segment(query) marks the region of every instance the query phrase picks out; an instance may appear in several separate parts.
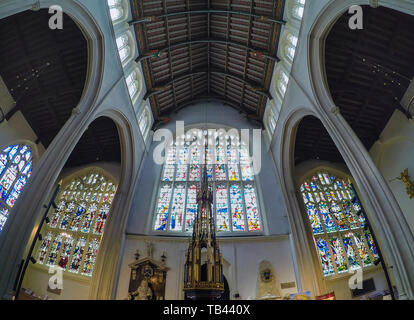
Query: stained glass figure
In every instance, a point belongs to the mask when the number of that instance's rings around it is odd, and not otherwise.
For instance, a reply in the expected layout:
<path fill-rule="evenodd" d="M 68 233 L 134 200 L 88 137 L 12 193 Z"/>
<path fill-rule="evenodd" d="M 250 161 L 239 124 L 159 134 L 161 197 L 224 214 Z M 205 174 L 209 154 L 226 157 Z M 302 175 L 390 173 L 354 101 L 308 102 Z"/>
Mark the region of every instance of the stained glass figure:
<path fill-rule="evenodd" d="M 248 227 L 250 231 L 259 231 L 260 229 L 260 221 L 258 213 L 257 203 L 255 191 L 254 186 L 251 184 L 246 184 L 244 187 L 244 191 L 246 210 L 248 223 Z"/>
<path fill-rule="evenodd" d="M 322 265 L 322 272 L 325 277 L 372 265 L 373 261 L 379 257 L 372 236 L 369 231 L 364 231 L 364 227 L 366 222 L 364 216 L 361 212 L 363 209 L 361 204 L 356 196 L 348 179 L 341 179 L 325 171 L 321 171 L 314 174 L 303 182 L 299 189 L 302 195 L 304 205 L 314 235 L 319 235 L 314 239 Z"/>
<path fill-rule="evenodd" d="M 181 185 L 177 185 L 174 189 L 174 193 L 171 206 L 171 213 L 170 230 L 177 231 L 182 231 L 183 222 L 184 218 L 185 198 L 186 194 L 185 185 L 183 184 L 179 184 Z"/>
<path fill-rule="evenodd" d="M 195 191 L 200 180 L 202 167 L 205 161 L 207 166 L 207 176 L 210 186 L 215 193 L 214 198 L 215 204 L 214 208 L 216 216 L 217 232 L 256 232 L 262 230 L 261 220 L 254 179 L 254 175 L 250 157 L 246 148 L 235 140 L 235 136 L 223 135 L 215 134 L 215 139 L 209 138 L 209 144 L 207 148 L 200 147 L 202 143 L 196 142 L 191 143 L 181 140 L 185 137 L 196 137 L 192 133 L 180 137 L 177 142 L 171 143 L 165 154 L 166 161 L 162 170 L 161 181 L 156 202 L 153 231 L 161 231 L 188 232 L 192 231 L 193 221 L 197 208 Z"/>
<path fill-rule="evenodd" d="M 82 270 L 82 274 L 85 275 L 91 276 L 93 270 L 99 247 L 99 241 L 95 239 L 94 239 L 89 242 L 87 251 L 85 255 L 85 259 Z"/>
<path fill-rule="evenodd" d="M 318 254 L 321 262 L 323 273 L 326 277 L 335 273 L 334 270 L 327 243 L 325 239 L 321 238 L 317 239 L 316 238 L 316 242 Z"/>
<path fill-rule="evenodd" d="M 348 268 L 343 251 L 343 249 L 339 239 L 335 237 L 334 237 L 330 239 L 330 242 L 331 250 L 333 254 L 333 258 L 335 262 L 336 268 L 338 273 L 342 273 L 347 271 L 349 269 Z"/>
<path fill-rule="evenodd" d="M 197 212 L 197 207 L 198 207 L 196 198 L 197 196 L 197 186 L 196 184 L 192 184 L 188 186 L 187 195 L 186 216 L 185 231 L 192 231 L 193 227 L 194 219 Z"/>
<path fill-rule="evenodd" d="M 356 248 L 354 242 L 354 237 L 353 233 L 349 233 L 344 236 L 343 239 L 345 250 L 351 270 L 355 270 L 360 268 L 361 267 L 358 260 Z"/>
<path fill-rule="evenodd" d="M 9 146 L 0 152 L 0 233 L 3 228 L 7 220 L 10 210 L 15 204 L 31 175 L 32 169 L 32 153 L 29 146 L 16 144 Z"/>
<path fill-rule="evenodd" d="M 227 185 L 223 184 L 222 185 L 218 185 L 216 188 L 216 200 L 215 198 L 216 204 L 216 218 L 217 230 L 218 232 L 223 231 L 229 231 L 229 221 L 228 198 L 228 194 Z"/>
<path fill-rule="evenodd" d="M 240 185 L 236 184 L 232 184 L 230 187 L 230 204 L 232 217 L 233 227 L 233 231 L 244 231 L 245 229 L 245 224 L 242 195 Z"/>

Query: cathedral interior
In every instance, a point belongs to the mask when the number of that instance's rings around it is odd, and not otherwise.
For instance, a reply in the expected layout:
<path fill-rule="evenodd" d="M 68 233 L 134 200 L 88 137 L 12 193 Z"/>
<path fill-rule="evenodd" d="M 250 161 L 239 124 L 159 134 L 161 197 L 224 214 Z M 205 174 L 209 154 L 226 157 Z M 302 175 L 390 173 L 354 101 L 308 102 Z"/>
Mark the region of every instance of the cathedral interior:
<path fill-rule="evenodd" d="M 414 300 L 414 1 L 408 0 L 2 0 L 0 10 L 0 300 Z"/>

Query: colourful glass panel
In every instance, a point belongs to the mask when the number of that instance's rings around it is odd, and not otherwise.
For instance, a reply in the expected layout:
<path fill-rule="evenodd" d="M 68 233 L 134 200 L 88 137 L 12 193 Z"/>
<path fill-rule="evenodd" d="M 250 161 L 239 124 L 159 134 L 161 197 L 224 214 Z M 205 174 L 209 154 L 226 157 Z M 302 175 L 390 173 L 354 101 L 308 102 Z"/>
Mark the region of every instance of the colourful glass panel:
<path fill-rule="evenodd" d="M 192 231 L 193 227 L 194 219 L 197 213 L 197 207 L 198 207 L 196 198 L 197 196 L 197 185 L 195 184 L 191 184 L 188 189 L 187 192 L 186 218 L 185 229 L 186 232 Z"/>
<path fill-rule="evenodd" d="M 354 242 L 354 237 L 353 233 L 349 233 L 343 237 L 343 241 L 350 268 L 351 270 L 355 270 L 360 268 L 361 267 L 358 261 L 357 252 Z"/>
<path fill-rule="evenodd" d="M 59 259 L 58 266 L 62 268 L 62 269 L 66 269 L 66 268 L 73 244 L 74 240 L 72 236 L 69 235 L 64 237 L 63 243 L 62 252 Z"/>
<path fill-rule="evenodd" d="M 190 165 L 189 172 L 189 181 L 199 181 L 200 179 L 200 165 Z"/>
<path fill-rule="evenodd" d="M 366 247 L 363 237 L 360 233 L 356 233 L 354 234 L 355 238 L 354 239 L 359 252 L 359 255 L 364 266 L 370 266 L 371 264 L 371 257 L 370 257 L 368 249 Z"/>
<path fill-rule="evenodd" d="M 51 247 L 49 254 L 48 259 L 47 265 L 51 266 L 55 265 L 59 252 L 60 249 L 62 244 L 63 236 L 62 234 L 58 234 L 53 241 Z"/>
<path fill-rule="evenodd" d="M 92 222 L 96 214 L 97 210 L 97 206 L 94 202 L 92 205 L 90 205 L 86 213 L 82 223 L 81 231 L 84 233 L 89 233 L 90 231 Z"/>
<path fill-rule="evenodd" d="M 330 255 L 327 243 L 323 238 L 318 238 L 320 239 L 316 239 L 317 250 L 321 263 L 324 276 L 328 276 L 332 274 L 334 274 L 334 270 L 330 256 Z"/>
<path fill-rule="evenodd" d="M 309 220 L 310 221 L 313 232 L 313 234 L 320 234 L 324 232 L 323 227 L 322 227 L 318 213 L 318 211 L 313 204 L 308 204 L 307 207 L 307 212 Z"/>
<path fill-rule="evenodd" d="M 256 194 L 253 185 L 247 183 L 244 187 L 245 203 L 248 222 L 248 227 L 250 231 L 260 231 L 261 229 L 259 216 L 258 212 Z"/>
<path fill-rule="evenodd" d="M 83 205 L 78 206 L 72 219 L 70 223 L 70 230 L 73 231 L 78 231 L 81 222 L 82 216 L 82 215 L 85 211 L 85 204 L 81 204 Z"/>
<path fill-rule="evenodd" d="M 109 205 L 105 204 L 100 208 L 95 225 L 95 227 L 93 233 L 97 235 L 101 235 L 103 234 L 104 228 L 110 209 Z"/>
<path fill-rule="evenodd" d="M 225 231 L 229 231 L 229 222 L 228 199 L 228 193 L 227 186 L 223 184 L 217 186 L 216 191 L 216 213 L 217 211 L 216 218 L 217 230 L 218 232 Z"/>
<path fill-rule="evenodd" d="M 242 199 L 241 189 L 239 185 L 237 184 L 232 184 L 230 187 L 230 202 L 232 217 L 233 227 L 233 231 L 243 231 L 245 230 L 245 226 L 244 213 Z"/>
<path fill-rule="evenodd" d="M 329 211 L 329 208 L 327 204 L 328 203 L 322 202 L 319 205 L 319 209 L 322 216 L 323 222 L 324 220 L 325 229 L 327 233 L 334 232 L 336 231 L 334 220 L 333 220 Z"/>
<path fill-rule="evenodd" d="M 172 189 L 171 185 L 167 184 L 166 184 L 161 187 L 159 194 L 156 212 L 155 230 L 166 230 L 168 218 L 168 214 L 170 202 L 171 197 Z"/>
<path fill-rule="evenodd" d="M 75 246 L 72 257 L 71 262 L 69 267 L 69 271 L 73 273 L 78 273 L 81 263 L 83 256 L 86 243 L 86 238 L 82 238 L 84 237 L 78 239 Z"/>
<path fill-rule="evenodd" d="M 94 266 L 98 251 L 99 247 L 99 241 L 94 239 L 95 240 L 93 240 L 89 242 L 87 251 L 85 255 L 85 260 L 83 265 L 82 272 L 83 275 L 92 276 L 92 274 Z"/>
<path fill-rule="evenodd" d="M 374 257 L 374 259 L 378 259 L 379 257 L 376 246 L 373 240 L 373 238 L 371 234 L 367 229 L 365 232 L 365 236 L 368 246 L 369 249 Z"/>
<path fill-rule="evenodd" d="M 181 184 L 175 186 L 174 191 L 171 207 L 171 213 L 170 230 L 175 231 L 182 231 L 182 228 L 184 219 L 185 197 L 186 190 L 185 189 L 185 185 Z"/>
<path fill-rule="evenodd" d="M 50 232 L 49 231 L 45 237 L 44 237 L 40 246 L 37 263 L 42 264 L 44 264 L 48 249 L 52 240 L 52 233 Z"/>
<path fill-rule="evenodd" d="M 349 269 L 348 268 L 343 251 L 340 241 L 340 239 L 336 237 L 334 237 L 330 239 L 330 247 L 332 251 L 333 257 L 338 273 L 342 273 L 347 271 Z"/>

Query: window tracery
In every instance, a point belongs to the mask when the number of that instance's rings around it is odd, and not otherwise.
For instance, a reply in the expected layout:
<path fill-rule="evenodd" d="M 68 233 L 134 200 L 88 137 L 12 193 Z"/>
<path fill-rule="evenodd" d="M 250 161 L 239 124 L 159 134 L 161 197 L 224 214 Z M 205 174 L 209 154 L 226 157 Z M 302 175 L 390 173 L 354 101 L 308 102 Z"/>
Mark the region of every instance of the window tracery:
<path fill-rule="evenodd" d="M 0 233 L 3 228 L 8 218 L 10 210 L 15 204 L 18 198 L 19 197 L 32 173 L 32 152 L 30 146 L 19 144 L 15 144 L 7 147 L 0 154 Z"/>
<path fill-rule="evenodd" d="M 363 214 L 361 214 L 362 207 L 353 189 L 352 185 L 348 179 L 343 179 L 330 174 L 326 171 L 319 171 L 310 178 L 305 180 L 300 188 L 307 217 L 312 230 L 315 246 L 320 262 L 323 274 L 326 277 L 370 266 L 379 258 L 372 236 L 369 231 L 364 228 L 366 222 Z"/>
<path fill-rule="evenodd" d="M 57 265 L 65 271 L 86 276 L 92 276 L 93 269 L 100 243 L 111 206 L 116 192 L 117 186 L 110 178 L 96 170 L 92 169 L 86 173 L 75 177 L 63 185 L 56 199 L 57 207 L 50 220 L 45 230 L 46 235 L 41 242 L 37 251 L 37 260 L 39 264 L 50 266 Z"/>

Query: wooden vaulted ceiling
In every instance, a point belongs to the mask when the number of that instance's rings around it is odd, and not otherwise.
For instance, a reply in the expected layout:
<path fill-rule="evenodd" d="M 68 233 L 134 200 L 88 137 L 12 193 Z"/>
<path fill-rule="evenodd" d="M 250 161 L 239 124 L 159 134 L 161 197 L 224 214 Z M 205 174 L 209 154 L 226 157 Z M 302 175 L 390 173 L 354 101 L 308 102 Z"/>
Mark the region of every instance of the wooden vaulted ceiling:
<path fill-rule="evenodd" d="M 344 13 L 334 25 L 326 39 L 325 50 L 325 58 L 326 74 L 331 95 L 335 103 L 339 108 L 342 115 L 357 135 L 368 151 L 378 138 L 396 109 L 406 113 L 399 103 L 408 87 L 410 82 L 414 75 L 414 66 L 413 62 L 414 52 L 414 17 L 385 7 L 374 8 L 367 6 L 363 6 L 363 30 L 351 30 L 348 23 L 351 15 Z M 333 142 L 319 120 L 312 117 L 305 117 L 298 127 L 295 155 L 295 163 L 311 159 L 318 159 L 336 162 L 344 162 Z"/>
<path fill-rule="evenodd" d="M 131 0 L 134 26 L 141 55 L 137 60 L 142 62 L 147 89 L 146 98 L 150 98 L 152 108 L 156 121 L 160 121 L 181 108 L 198 101 L 218 100 L 237 109 L 248 117 L 261 121 L 269 94 L 269 88 L 277 51 L 278 40 L 283 22 L 284 0 L 169 0 Z"/>
<path fill-rule="evenodd" d="M 64 14 L 62 30 L 51 30 L 48 26 L 48 22 L 51 16 L 46 8 L 39 11 L 26 11 L 0 20 L 0 73 L 9 91 L 16 103 L 15 107 L 5 115 L 8 121 L 18 110 L 22 113 L 42 144 L 46 149 L 69 118 L 73 109 L 78 105 L 84 88 L 87 71 L 87 42 L 78 26 L 70 17 Z M 66 165 L 68 167 L 86 164 L 99 160 L 110 161 L 119 161 L 120 157 L 118 132 L 113 122 L 108 119 L 100 118 L 92 123 L 77 145 Z"/>

